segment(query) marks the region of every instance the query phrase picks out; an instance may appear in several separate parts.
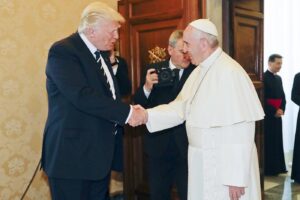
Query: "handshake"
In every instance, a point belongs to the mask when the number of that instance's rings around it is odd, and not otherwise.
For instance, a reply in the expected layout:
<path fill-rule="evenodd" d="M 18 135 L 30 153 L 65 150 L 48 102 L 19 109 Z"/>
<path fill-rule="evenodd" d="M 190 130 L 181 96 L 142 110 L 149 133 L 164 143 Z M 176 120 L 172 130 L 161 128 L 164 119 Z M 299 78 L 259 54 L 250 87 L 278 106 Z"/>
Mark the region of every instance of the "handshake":
<path fill-rule="evenodd" d="M 132 113 L 130 119 L 129 118 L 128 124 L 133 127 L 138 126 L 144 124 L 146 124 L 148 120 L 148 115 L 147 110 L 142 107 L 143 106 L 137 105 L 132 105 Z"/>

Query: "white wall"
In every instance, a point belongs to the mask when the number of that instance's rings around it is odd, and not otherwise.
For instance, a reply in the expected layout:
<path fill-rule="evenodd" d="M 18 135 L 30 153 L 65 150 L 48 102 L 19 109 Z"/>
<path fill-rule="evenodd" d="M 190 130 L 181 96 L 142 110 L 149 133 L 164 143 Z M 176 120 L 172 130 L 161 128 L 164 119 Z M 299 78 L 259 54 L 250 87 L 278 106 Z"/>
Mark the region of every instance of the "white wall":
<path fill-rule="evenodd" d="M 291 100 L 291 91 L 294 75 L 300 71 L 299 57 L 300 47 L 300 28 L 299 24 L 300 14 L 298 10 L 300 7 L 300 0 L 294 0 L 284 1 L 280 0 L 265 0 L 264 23 L 264 66 L 266 71 L 269 54 L 278 53 L 283 56 L 283 63 L 282 68 L 279 74 L 282 78 L 287 102 L 285 113 L 283 120 L 283 135 L 284 149 L 287 153 L 293 150 L 296 120 L 298 109 L 296 105 Z M 288 158 L 289 163 L 290 158 Z"/>

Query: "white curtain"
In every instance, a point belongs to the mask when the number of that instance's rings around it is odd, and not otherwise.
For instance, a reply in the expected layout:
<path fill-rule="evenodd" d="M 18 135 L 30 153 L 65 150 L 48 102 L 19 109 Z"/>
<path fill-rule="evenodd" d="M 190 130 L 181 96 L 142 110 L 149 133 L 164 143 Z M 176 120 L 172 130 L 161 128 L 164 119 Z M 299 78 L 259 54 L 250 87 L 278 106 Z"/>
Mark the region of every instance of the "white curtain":
<path fill-rule="evenodd" d="M 299 9 L 300 7 L 300 0 L 264 0 L 264 7 L 265 8 L 264 15 L 264 69 L 267 69 L 268 58 L 270 54 L 277 53 L 283 55 L 283 63 L 281 71 L 278 74 L 282 77 L 284 89 L 287 101 L 285 113 L 283 120 L 283 140 L 285 152 L 289 152 L 293 149 L 297 115 L 298 111 L 298 107 L 291 100 L 291 92 L 294 76 L 298 72 L 300 72 L 300 21 L 299 23 L 300 15 Z"/>

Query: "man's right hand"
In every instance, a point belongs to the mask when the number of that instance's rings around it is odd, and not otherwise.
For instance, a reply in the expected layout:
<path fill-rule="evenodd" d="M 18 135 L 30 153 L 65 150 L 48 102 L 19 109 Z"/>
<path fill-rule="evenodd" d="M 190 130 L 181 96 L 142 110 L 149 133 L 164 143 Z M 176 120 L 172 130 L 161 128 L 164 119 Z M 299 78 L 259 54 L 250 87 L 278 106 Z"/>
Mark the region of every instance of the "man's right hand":
<path fill-rule="evenodd" d="M 148 114 L 147 112 L 142 106 L 138 105 L 133 105 L 132 108 L 132 113 L 130 118 L 128 122 L 129 124 L 130 125 L 134 127 L 137 126 L 144 124 L 146 124 L 148 120 Z"/>
<path fill-rule="evenodd" d="M 284 111 L 281 109 L 277 109 L 276 114 L 275 112 L 275 117 L 278 118 L 282 117 L 284 115 Z"/>
<path fill-rule="evenodd" d="M 152 89 L 154 84 L 158 83 L 158 76 L 156 72 L 155 73 L 155 69 L 152 68 L 147 70 L 146 79 L 144 86 L 147 91 L 150 92 L 151 92 Z"/>

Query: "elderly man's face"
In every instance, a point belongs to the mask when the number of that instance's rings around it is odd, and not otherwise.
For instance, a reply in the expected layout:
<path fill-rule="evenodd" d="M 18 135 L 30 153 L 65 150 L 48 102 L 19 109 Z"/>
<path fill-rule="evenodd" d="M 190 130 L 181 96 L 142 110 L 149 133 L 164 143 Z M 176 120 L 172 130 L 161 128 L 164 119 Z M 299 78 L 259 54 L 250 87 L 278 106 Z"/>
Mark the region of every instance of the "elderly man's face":
<path fill-rule="evenodd" d="M 168 48 L 168 52 L 171 57 L 171 60 L 174 65 L 180 68 L 187 68 L 189 65 L 190 64 L 190 60 L 188 56 L 184 53 L 183 48 L 183 39 L 178 39 L 175 46 L 174 47 L 170 46 Z"/>
<path fill-rule="evenodd" d="M 118 22 L 114 21 L 102 21 L 104 22 L 100 22 L 99 27 L 94 30 L 93 39 L 92 43 L 94 44 L 97 49 L 102 50 L 112 50 L 114 47 L 116 42 L 119 38 L 119 36 L 118 29 L 120 28 L 120 24 Z"/>
<path fill-rule="evenodd" d="M 201 52 L 200 39 L 200 35 L 199 31 L 195 30 L 193 27 L 189 26 L 184 30 L 183 38 L 184 42 L 184 52 L 187 53 L 190 58 L 192 64 L 197 65 L 199 65 L 201 61 Z"/>

